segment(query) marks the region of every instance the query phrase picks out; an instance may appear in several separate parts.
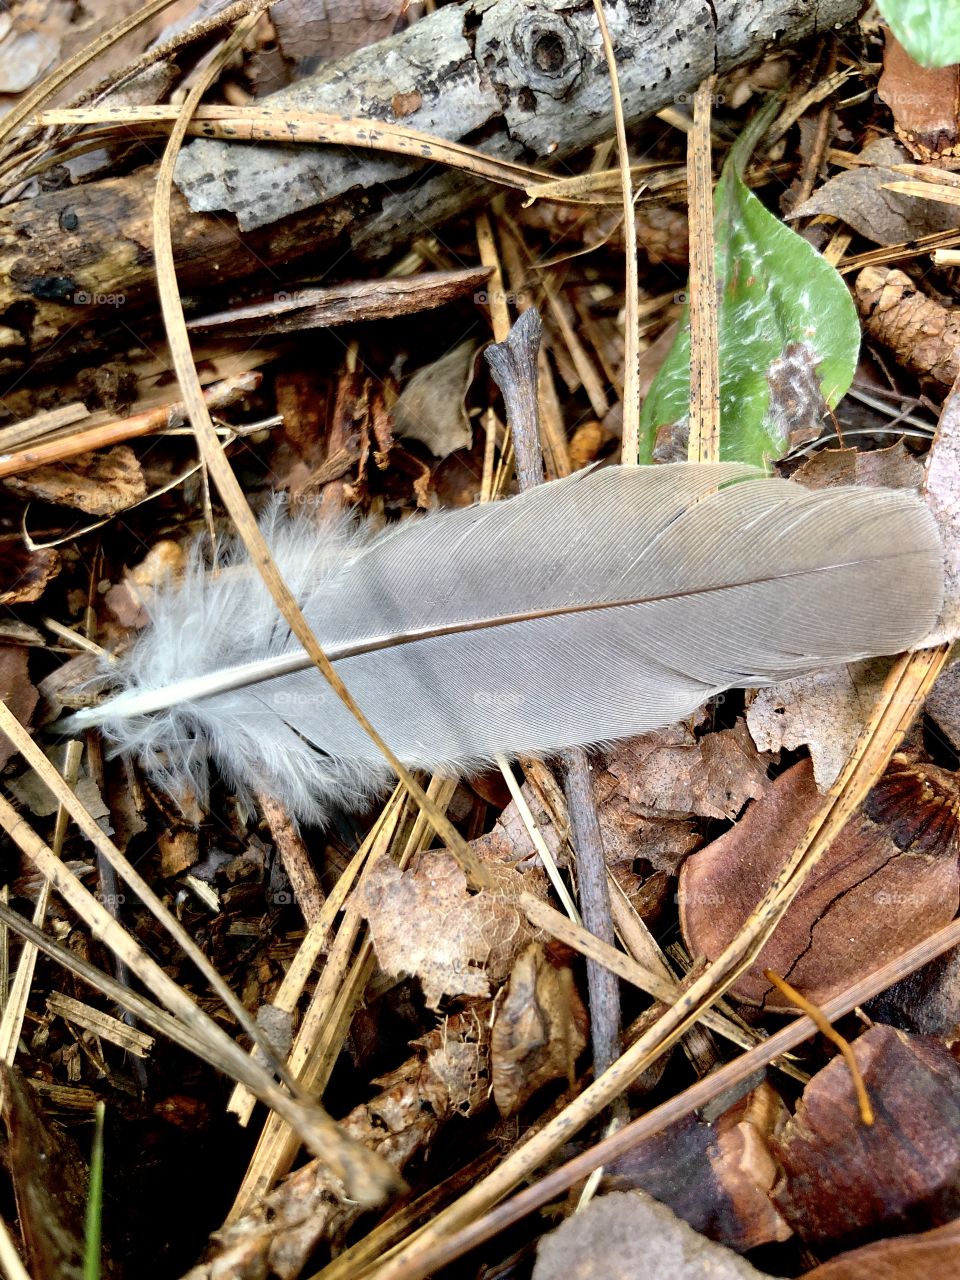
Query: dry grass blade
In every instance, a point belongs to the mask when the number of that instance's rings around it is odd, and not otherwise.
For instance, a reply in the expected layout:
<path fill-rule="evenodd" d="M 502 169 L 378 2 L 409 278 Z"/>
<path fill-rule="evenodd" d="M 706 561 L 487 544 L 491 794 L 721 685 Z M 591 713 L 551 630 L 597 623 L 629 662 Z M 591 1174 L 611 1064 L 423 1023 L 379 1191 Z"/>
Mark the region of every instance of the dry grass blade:
<path fill-rule="evenodd" d="M 605 943 L 573 920 L 569 919 L 533 895 L 522 894 L 519 904 L 530 922 L 586 957 L 593 959 L 655 999 L 672 1005 L 681 995 L 681 988 L 671 977 L 647 968 L 631 957 Z M 756 1035 L 712 1010 L 706 1010 L 702 1019 L 703 1024 L 738 1046 L 749 1049 L 759 1042 Z"/>
<path fill-rule="evenodd" d="M 687 165 L 690 238 L 689 306 L 690 324 L 690 390 L 688 460 L 692 462 L 717 462 L 720 458 L 720 389 L 718 321 L 711 151 L 711 111 L 716 77 L 710 77 L 699 86 L 694 98 L 693 126 L 688 135 Z"/>
<path fill-rule="evenodd" d="M 636 463 L 639 456 L 639 439 L 641 394 L 639 360 L 639 285 L 636 228 L 633 212 L 633 190 L 625 123 L 615 55 L 603 7 L 603 0 L 593 0 L 601 35 L 611 84 L 618 151 L 622 206 L 625 212 L 623 224 L 625 263 L 624 380 L 622 407 L 622 436 L 621 459 L 624 464 Z"/>
<path fill-rule="evenodd" d="M 22 96 L 15 107 L 10 110 L 0 122 L 0 143 L 8 138 L 23 124 L 49 99 L 86 66 L 98 59 L 106 50 L 171 5 L 174 0 L 150 0 L 143 7 L 119 22 L 69 58 L 32 90 Z"/>
<path fill-rule="evenodd" d="M 324 1036 L 331 1023 L 337 1021 L 332 1012 L 339 996 L 352 990 L 348 977 L 362 923 L 358 910 L 347 898 L 344 918 L 329 950 L 321 977 L 303 1017 L 289 1057 L 289 1070 L 309 1089 L 321 1096 L 335 1056 L 325 1052 L 328 1039 Z M 288 1171 L 296 1155 L 299 1144 L 297 1136 L 279 1117 L 272 1116 L 267 1119 L 227 1220 L 236 1221 Z M 368 868 L 387 852 L 398 830 L 405 808 L 398 790 L 393 796 L 359 852 L 360 884 Z"/>
<path fill-rule="evenodd" d="M 8 991 L 0 1026 L 0 1057 L 11 1066 L 14 1062 L 34 975 L 37 953 L 37 948 L 27 943 L 21 951 L 14 980 Z M 77 740 L 67 744 L 65 764 L 65 782 L 71 789 L 76 786 L 82 754 L 82 744 Z M 53 839 L 53 855 L 60 859 L 67 829 L 68 813 L 62 803 L 58 806 Z M 46 880 L 40 890 L 34 911 L 33 921 L 36 926 L 42 927 L 46 914 L 52 885 Z"/>
<path fill-rule="evenodd" d="M 928 180 L 911 180 L 907 179 L 881 184 L 881 189 L 890 191 L 921 199 L 926 199 L 945 204 L 956 206 L 960 205 L 960 190 L 956 186 L 939 183 L 934 183 Z"/>
<path fill-rule="evenodd" d="M 369 150 L 384 151 L 431 163 L 443 163 L 516 190 L 528 191 L 553 181 L 552 175 L 533 167 L 491 156 L 474 148 L 389 122 L 362 118 L 343 117 L 323 112 L 294 111 L 269 106 L 237 107 L 211 105 L 198 108 L 183 131 L 187 134 L 232 141 L 252 141 L 276 143 L 340 145 Z M 166 106 L 144 107 L 104 105 L 100 107 L 50 110 L 35 117 L 37 126 L 109 126 L 129 130 L 137 126 L 176 127 L 179 108 Z M 573 201 L 605 204 L 618 201 L 601 195 L 592 199 L 585 195 Z"/>
<path fill-rule="evenodd" d="M 322 907 L 320 917 L 308 930 L 290 966 L 272 1003 L 279 1009 L 290 1014 L 294 1012 L 318 957 L 327 944 L 329 934 L 385 822 L 392 822 L 402 792 L 399 787 L 393 793 L 367 837 L 342 874 Z M 249 1121 L 255 1102 L 253 1095 L 241 1085 L 231 1094 L 228 1109 L 236 1114 L 241 1124 L 246 1125 Z"/>
<path fill-rule="evenodd" d="M 366 1203 L 378 1203 L 396 1184 L 396 1176 L 388 1165 L 359 1144 L 349 1139 L 312 1099 L 304 1103 L 283 1091 L 262 1068 L 241 1049 L 116 921 L 102 905 L 59 860 L 8 802 L 0 797 L 0 825 L 91 930 L 192 1032 L 205 1060 L 250 1086 L 267 1105 L 282 1114 L 314 1152 L 323 1156 L 351 1188 L 354 1196 Z"/>
<path fill-rule="evenodd" d="M 483 887 L 488 880 L 471 849 L 445 816 L 435 806 L 360 709 L 318 643 L 297 602 L 283 580 L 219 440 L 208 409 L 194 363 L 177 284 L 171 229 L 171 199 L 174 168 L 191 118 L 207 88 L 226 59 L 252 29 L 259 15 L 259 7 L 227 40 L 188 95 L 174 124 L 159 167 L 154 207 L 153 234 L 158 290 L 170 352 L 203 462 L 214 482 L 250 557 L 297 641 L 351 713 L 383 754 L 416 803 L 424 810 L 436 832 L 459 860 L 473 887 Z"/>
<path fill-rule="evenodd" d="M 405 1251 L 401 1246 L 379 1262 L 351 1270 L 351 1280 L 380 1280 L 385 1274 L 403 1280 L 420 1280 L 501 1232 L 530 1213 L 560 1197 L 598 1167 L 628 1153 L 639 1142 L 681 1120 L 712 1102 L 717 1097 L 740 1086 L 771 1061 L 795 1048 L 819 1029 L 804 1015 L 743 1054 L 588 1149 L 471 1225 L 430 1241 L 429 1248 Z M 960 920 L 956 921 L 863 979 L 824 1005 L 823 1014 L 835 1020 L 960 943 Z M 311 1279 L 341 1280 L 349 1252 Z M 426 1229 L 417 1235 L 418 1244 L 429 1234 Z"/>
<path fill-rule="evenodd" d="M 151 887 L 136 871 L 122 853 L 112 842 L 6 705 L 0 702 L 0 729 L 14 744 L 25 760 L 73 820 L 81 832 L 130 887 L 203 975 L 246 1033 L 266 1052 L 278 1070 L 283 1071 L 283 1064 L 276 1062 L 271 1049 L 256 1024 L 214 967 L 194 942 L 184 927 L 165 907 Z"/>

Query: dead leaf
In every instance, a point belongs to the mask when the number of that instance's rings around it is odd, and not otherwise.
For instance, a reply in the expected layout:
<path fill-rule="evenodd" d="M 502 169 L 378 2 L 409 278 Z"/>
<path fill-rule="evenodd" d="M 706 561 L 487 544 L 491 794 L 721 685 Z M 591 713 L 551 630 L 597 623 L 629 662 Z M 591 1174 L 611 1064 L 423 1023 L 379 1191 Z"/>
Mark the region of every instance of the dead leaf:
<path fill-rule="evenodd" d="M 939 1280 L 960 1280 L 960 1219 L 955 1219 L 943 1226 L 924 1232 L 881 1240 L 861 1248 L 846 1252 L 804 1274 L 804 1280 L 917 1280 L 922 1277 L 935 1277 Z"/>
<path fill-rule="evenodd" d="M 951 1049 L 960 1041 L 960 948 L 955 948 L 894 985 L 866 1006 L 870 1017 L 893 1025 L 902 1030 L 938 1037 Z"/>
<path fill-rule="evenodd" d="M 157 542 L 138 565 L 126 571 L 122 581 L 110 588 L 105 597 L 105 603 L 119 623 L 126 628 L 142 628 L 149 620 L 148 608 L 159 583 L 176 580 L 182 572 L 186 558 L 184 546 L 167 538 Z"/>
<path fill-rule="evenodd" d="M 368 875 L 363 901 L 379 963 L 388 974 L 412 974 L 420 979 L 427 1004 L 435 1008 L 444 995 L 485 996 L 508 976 L 515 957 L 533 940 L 534 933 L 514 901 L 522 890 L 529 887 L 523 873 L 491 862 L 485 863 L 496 881 L 496 889 L 469 894 L 465 875 L 452 855 L 441 850 L 423 853 L 416 866 L 403 872 L 390 860 L 382 857 Z"/>
<path fill-rule="evenodd" d="M 641 815 L 677 819 L 691 814 L 716 819 L 734 819 L 747 802 L 764 794 L 770 784 L 767 775 L 768 761 L 759 756 L 742 720 L 734 728 L 707 734 L 698 740 L 686 724 L 673 725 L 632 740 L 619 749 L 615 760 L 608 764 L 608 769 L 618 780 L 634 812 Z"/>
<path fill-rule="evenodd" d="M 661 1277 L 668 1280 L 757 1280 L 764 1275 L 735 1253 L 697 1233 L 668 1209 L 641 1191 L 611 1193 L 597 1197 L 539 1242 L 532 1280 L 639 1280 L 640 1276 Z"/>
<path fill-rule="evenodd" d="M 20 497 L 69 506 L 90 515 L 107 517 L 125 509 L 147 497 L 147 488 L 136 454 L 129 446 L 119 445 L 114 448 L 81 455 L 70 460 L 69 465 L 44 466 L 6 480 L 5 485 Z"/>
<path fill-rule="evenodd" d="M 852 1048 L 877 1117 L 872 1127 L 862 1124 L 848 1068 L 839 1055 L 806 1086 L 796 1113 L 774 1146 L 784 1172 L 773 1198 L 778 1208 L 802 1239 L 817 1246 L 861 1243 L 871 1235 L 941 1225 L 953 1219 L 960 1201 L 960 1067 L 945 1048 L 931 1039 L 911 1037 L 879 1024 L 858 1037 Z"/>
<path fill-rule="evenodd" d="M 807 746 L 810 752 L 817 786 L 823 791 L 828 790 L 842 769 L 880 692 L 890 664 L 889 659 L 872 659 L 779 683 L 757 691 L 747 712 L 746 722 L 757 748 L 764 753 Z"/>
<path fill-rule="evenodd" d="M 493 1094 L 497 1106 L 503 1116 L 514 1114 L 543 1084 L 566 1077 L 573 1086 L 575 1061 L 586 1046 L 587 1013 L 577 992 L 569 965 L 554 963 L 538 941 L 529 945 L 515 961 L 503 999 L 497 1004 L 491 1039 L 491 1062 Z"/>
<path fill-rule="evenodd" d="M 21 647 L 0 646 L 0 698 L 22 725 L 29 726 L 40 695 L 31 682 L 29 676 L 27 651 Z M 6 736 L 0 733 L 0 769 L 16 754 L 16 749 Z"/>
<path fill-rule="evenodd" d="M 857 814 L 844 828 L 819 865 L 816 876 L 807 881 L 757 960 L 731 990 L 742 1000 L 777 1010 L 790 1010 L 789 1002 L 772 993 L 762 971 L 768 966 L 818 1004 L 953 920 L 960 900 L 960 871 L 958 867 L 960 797 L 955 776 L 933 766 L 914 765 L 898 755 Z M 682 932 L 692 954 L 714 959 L 740 928 L 806 830 L 822 802 L 808 761 L 802 761 L 778 778 L 768 796 L 754 804 L 736 826 L 687 860 L 680 875 L 679 897 Z"/>
<path fill-rule="evenodd" d="M 785 1240 L 793 1233 L 768 1198 L 779 1173 L 768 1143 L 786 1122 L 789 1112 L 771 1085 L 763 1083 L 709 1124 L 692 1115 L 635 1144 L 629 1153 L 607 1165 L 605 1184 L 617 1190 L 643 1190 L 668 1207 L 695 1230 L 741 1253 L 768 1242 Z"/>
<path fill-rule="evenodd" d="M 954 663 L 939 676 L 925 702 L 924 710 L 953 750 L 960 752 L 960 665 Z"/>
<path fill-rule="evenodd" d="M 917 458 L 909 453 L 901 440 L 889 447 L 865 452 L 852 448 L 823 449 L 804 461 L 791 478 L 809 488 L 816 489 L 852 485 L 919 490 L 923 479 L 923 467 Z"/>
<path fill-rule="evenodd" d="M 832 176 L 809 198 L 787 215 L 788 220 L 824 214 L 840 219 L 870 242 L 885 246 L 902 243 L 922 236 L 951 229 L 956 223 L 955 212 L 949 207 L 930 200 L 922 200 L 886 189 L 886 184 L 903 180 L 904 175 L 890 166 L 909 161 L 908 155 L 893 139 L 885 138 L 872 143 L 861 152 L 860 158 L 863 163 Z"/>
<path fill-rule="evenodd" d="M 389 36 L 393 31 L 400 15 L 406 11 L 410 0 L 321 0 L 280 0 L 271 7 L 270 14 L 283 55 L 296 64 L 296 77 L 311 75 L 320 64 L 343 56 Z"/>
<path fill-rule="evenodd" d="M 960 134 L 960 68 L 953 66 L 934 68 L 922 67 L 911 56 L 888 29 L 885 33 L 883 69 L 877 88 L 877 95 L 893 112 L 895 132 L 919 160 L 931 162 L 958 154 L 958 138 Z"/>
<path fill-rule="evenodd" d="M 392 411 L 397 435 L 421 441 L 437 458 L 445 458 L 458 449 L 469 448 L 472 441 L 472 428 L 464 406 L 464 399 L 472 378 L 475 343 L 471 340 L 460 344 L 438 360 L 416 371 L 405 385 Z"/>
<path fill-rule="evenodd" d="M 0 605 L 32 603 L 39 599 L 46 587 L 59 571 L 60 557 L 56 550 L 50 549 L 31 552 L 18 541 L 5 547 L 0 559 Z"/>

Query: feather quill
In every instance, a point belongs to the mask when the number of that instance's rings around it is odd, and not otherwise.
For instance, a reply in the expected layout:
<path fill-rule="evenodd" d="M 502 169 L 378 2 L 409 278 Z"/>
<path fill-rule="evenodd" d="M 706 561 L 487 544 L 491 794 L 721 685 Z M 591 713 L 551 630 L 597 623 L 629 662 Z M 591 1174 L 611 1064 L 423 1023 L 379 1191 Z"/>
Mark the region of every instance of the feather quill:
<path fill-rule="evenodd" d="M 350 521 L 322 528 L 273 504 L 263 526 L 278 565 L 320 641 L 360 706 L 405 765 L 459 772 L 481 766 L 498 754 L 547 754 L 565 747 L 609 742 L 673 722 L 729 687 L 752 687 L 865 657 L 900 652 L 918 642 L 936 622 L 942 599 L 942 550 L 934 521 L 922 501 L 903 491 L 850 488 L 811 491 L 738 464 L 676 465 L 588 470 L 494 504 L 415 518 L 377 535 Z M 207 574 L 197 551 L 180 586 L 161 585 L 151 608 L 152 624 L 119 661 L 119 694 L 70 718 L 70 729 L 99 725 L 115 751 L 136 752 L 155 776 L 174 792 L 186 782 L 205 793 L 210 758 L 237 791 L 266 790 L 300 818 L 320 820 L 333 802 L 353 803 L 390 781 L 390 767 L 294 641 L 258 576 L 235 548 L 217 574 Z"/>

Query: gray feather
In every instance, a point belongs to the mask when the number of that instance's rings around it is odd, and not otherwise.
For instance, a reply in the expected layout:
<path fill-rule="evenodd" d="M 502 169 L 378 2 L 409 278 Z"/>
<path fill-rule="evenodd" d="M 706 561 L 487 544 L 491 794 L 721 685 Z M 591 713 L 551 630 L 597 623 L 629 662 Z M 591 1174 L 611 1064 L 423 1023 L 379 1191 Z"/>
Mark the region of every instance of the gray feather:
<path fill-rule="evenodd" d="M 412 519 L 377 537 L 350 523 L 324 529 L 274 510 L 264 525 L 280 569 L 356 701 L 405 764 L 436 770 L 470 770 L 499 754 L 539 754 L 631 736 L 688 715 L 710 696 L 730 687 L 753 687 L 863 657 L 900 652 L 921 639 L 936 622 L 942 598 L 942 551 L 933 519 L 919 498 L 894 490 L 842 488 L 814 492 L 736 464 L 681 465 L 590 470 L 494 504 Z M 123 693 L 73 717 L 73 727 L 99 724 L 117 750 L 136 751 L 165 784 L 206 787 L 209 756 L 237 789 L 266 789 L 300 817 L 318 818 L 334 799 L 350 802 L 384 784 L 392 776 L 377 750 L 290 637 L 266 589 L 237 552 L 234 563 L 209 576 L 196 556 L 183 585 L 162 588 L 153 606 L 153 624 L 120 662 Z"/>

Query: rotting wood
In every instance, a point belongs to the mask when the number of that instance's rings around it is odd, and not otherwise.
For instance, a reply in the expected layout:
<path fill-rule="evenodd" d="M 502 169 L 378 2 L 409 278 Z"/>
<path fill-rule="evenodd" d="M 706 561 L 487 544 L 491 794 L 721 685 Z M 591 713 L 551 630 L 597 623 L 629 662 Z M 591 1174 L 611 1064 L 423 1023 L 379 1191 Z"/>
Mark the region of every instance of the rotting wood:
<path fill-rule="evenodd" d="M 423 103 L 403 123 L 457 139 L 483 127 L 483 148 L 495 155 L 546 158 L 570 154 L 609 134 L 612 127 L 608 78 L 592 5 L 564 14 L 512 0 L 474 0 L 470 5 L 445 7 L 401 34 L 331 64 L 322 76 L 299 82 L 295 102 L 373 118 L 394 119 L 393 95 L 415 89 Z M 410 162 L 335 148 L 292 148 L 196 140 L 181 161 L 180 180 L 209 208 L 218 207 L 215 155 L 222 180 L 226 166 L 239 171 L 229 180 L 252 210 L 246 226 L 281 218 L 241 238 L 229 218 L 193 213 L 182 195 L 173 198 L 171 216 L 179 285 L 185 294 L 217 284 L 276 273 L 306 256 L 349 247 L 364 258 L 380 259 L 408 241 L 411 223 L 434 228 L 487 195 L 489 184 L 454 172 L 403 179 Z M 56 359 L 97 352 L 112 342 L 124 346 L 155 298 L 150 230 L 156 166 L 19 202 L 0 211 L 0 368 L 15 370 L 38 362 L 57 344 Z M 792 0 L 769 0 L 747 11 L 734 0 L 653 5 L 647 0 L 620 0 L 607 14 L 618 57 L 625 116 L 628 124 L 672 104 L 710 74 L 759 56 L 774 39 L 781 46 L 854 19 L 860 6 L 852 0 L 818 0 L 798 7 Z M 260 172 L 269 197 L 253 183 L 252 171 Z M 469 85 L 470 109 L 463 109 L 463 85 Z M 292 88 L 267 100 L 288 101 Z"/>

